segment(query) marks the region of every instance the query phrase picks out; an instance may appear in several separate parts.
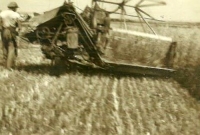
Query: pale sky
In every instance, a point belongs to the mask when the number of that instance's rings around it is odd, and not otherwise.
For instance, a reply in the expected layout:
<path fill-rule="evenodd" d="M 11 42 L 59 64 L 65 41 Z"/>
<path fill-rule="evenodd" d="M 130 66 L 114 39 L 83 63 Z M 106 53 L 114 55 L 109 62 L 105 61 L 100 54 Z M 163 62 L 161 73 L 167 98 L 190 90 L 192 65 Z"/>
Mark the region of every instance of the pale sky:
<path fill-rule="evenodd" d="M 168 4 L 165 6 L 154 7 L 148 8 L 147 9 L 143 8 L 143 9 L 156 18 L 168 21 L 177 21 L 196 22 L 200 22 L 200 0 L 163 0 Z M 43 12 L 57 7 L 62 5 L 65 0 L 1 0 L 0 5 L 0 9 L 2 10 L 7 9 L 7 6 L 10 1 L 14 1 L 18 3 L 19 7 L 18 11 L 37 12 Z M 90 5 L 92 0 L 70 0 L 73 1 L 76 6 L 82 9 L 87 5 L 91 6 Z M 104 4 L 100 5 L 102 6 L 108 10 L 110 9 L 110 5 Z M 132 9 L 127 9 L 127 13 L 134 14 L 134 10 Z M 134 5 L 134 2 L 138 2 L 140 0 L 133 0 L 127 4 Z M 109 1 L 123 1 L 121 0 L 106 0 Z"/>

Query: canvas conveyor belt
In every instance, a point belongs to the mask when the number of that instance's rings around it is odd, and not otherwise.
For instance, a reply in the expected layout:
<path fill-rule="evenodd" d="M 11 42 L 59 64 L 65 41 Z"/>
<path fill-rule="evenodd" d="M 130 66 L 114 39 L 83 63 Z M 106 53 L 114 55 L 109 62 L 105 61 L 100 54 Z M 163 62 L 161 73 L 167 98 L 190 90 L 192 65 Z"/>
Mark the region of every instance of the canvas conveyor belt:
<path fill-rule="evenodd" d="M 94 41 L 92 40 L 92 36 L 93 34 L 91 30 L 86 23 L 79 14 L 75 12 L 78 21 L 77 24 L 81 32 L 82 39 L 83 39 L 86 44 L 83 46 L 87 48 L 86 50 L 89 54 L 89 55 L 94 57 L 96 61 L 99 66 L 96 66 L 102 69 L 109 70 L 107 71 L 113 72 L 129 74 L 136 74 L 144 75 L 163 76 L 171 76 L 175 71 L 176 70 L 165 68 L 154 67 L 146 66 L 141 66 L 129 64 L 123 63 L 118 63 L 106 60 L 101 57 L 96 49 Z"/>

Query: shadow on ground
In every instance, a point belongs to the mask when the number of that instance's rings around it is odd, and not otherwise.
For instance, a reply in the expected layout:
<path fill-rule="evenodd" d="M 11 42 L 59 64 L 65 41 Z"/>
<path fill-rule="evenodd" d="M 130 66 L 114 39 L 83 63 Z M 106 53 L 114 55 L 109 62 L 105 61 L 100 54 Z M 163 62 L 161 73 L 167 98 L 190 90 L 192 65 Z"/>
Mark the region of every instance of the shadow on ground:
<path fill-rule="evenodd" d="M 21 65 L 17 66 L 17 68 L 16 69 L 20 71 L 24 71 L 34 74 L 50 74 L 51 68 L 52 67 L 48 64 L 30 64 L 26 65 Z"/>
<path fill-rule="evenodd" d="M 130 76 L 133 77 L 143 77 L 145 76 L 136 74 L 131 75 L 120 73 L 118 73 L 101 69 L 96 69 L 89 67 L 81 66 L 77 66 L 77 65 L 70 68 L 66 66 L 55 66 L 53 67 L 49 64 L 30 64 L 28 65 L 22 65 L 17 67 L 17 70 L 24 71 L 28 72 L 32 74 L 44 74 L 48 75 L 55 76 L 59 77 L 61 75 L 66 74 L 73 74 L 80 73 L 86 76 L 94 76 L 101 75 L 111 77 L 117 77 L 117 78 Z M 188 68 L 185 68 L 177 69 L 177 72 L 173 75 L 173 79 L 177 81 L 180 85 L 188 90 L 191 96 L 195 97 L 196 99 L 200 100 L 200 66 L 198 66 L 191 68 L 191 66 L 188 66 Z M 149 77 L 157 79 L 162 78 L 167 78 L 165 77 L 146 76 L 145 77 Z"/>
<path fill-rule="evenodd" d="M 21 71 L 25 71 L 32 74 L 39 74 L 55 76 L 59 77 L 60 76 L 64 74 L 73 74 L 80 73 L 86 76 L 96 76 L 101 75 L 111 77 L 118 77 L 116 78 L 125 77 L 143 77 L 160 78 L 167 78 L 165 77 L 157 77 L 150 75 L 132 74 L 128 74 L 121 72 L 116 72 L 109 70 L 102 69 L 89 67 L 85 66 L 77 65 L 71 66 L 73 67 L 63 66 L 52 66 L 49 64 L 30 64 L 28 65 L 22 65 L 17 67 L 17 70 Z"/>
<path fill-rule="evenodd" d="M 173 77 L 180 85 L 188 90 L 191 96 L 192 96 L 198 100 L 200 100 L 200 66 L 190 67 L 192 66 L 187 66 L 186 68 L 182 68 L 177 70 L 177 72 Z"/>
<path fill-rule="evenodd" d="M 93 76 L 100 75 L 117 77 L 117 78 L 129 76 L 136 77 L 144 77 L 144 76 L 145 75 L 141 75 L 135 74 L 131 75 L 120 73 L 118 73 L 101 69 L 96 69 L 89 67 L 81 66 L 77 66 L 77 65 L 70 68 L 66 66 L 56 66 L 52 67 L 51 65 L 47 64 L 30 64 L 28 65 L 18 66 L 17 69 L 23 71 L 21 70 L 34 74 L 45 74 L 58 77 L 61 75 L 69 73 L 70 74 L 76 74 L 77 72 L 87 76 Z M 184 68 L 178 69 L 174 76 L 173 77 L 180 85 L 188 90 L 191 95 L 197 99 L 200 99 L 200 67 L 194 67 L 192 68 L 188 66 L 188 68 Z M 149 76 L 145 76 L 145 77 L 158 78 L 159 77 Z"/>

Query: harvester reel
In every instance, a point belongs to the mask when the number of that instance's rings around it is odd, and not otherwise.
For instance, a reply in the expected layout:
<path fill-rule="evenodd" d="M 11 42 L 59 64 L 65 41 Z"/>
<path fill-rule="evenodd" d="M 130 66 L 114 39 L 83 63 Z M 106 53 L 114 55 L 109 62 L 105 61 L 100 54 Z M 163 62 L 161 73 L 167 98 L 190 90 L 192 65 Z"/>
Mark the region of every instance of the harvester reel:
<path fill-rule="evenodd" d="M 112 11 L 107 11 L 103 9 L 97 8 L 99 9 L 95 8 L 95 10 L 100 10 L 111 14 L 111 13 L 115 14 L 119 14 L 123 15 L 121 17 L 124 21 L 125 22 L 124 16 L 126 15 L 127 16 L 138 17 L 139 20 L 145 32 L 145 30 L 143 24 L 144 23 L 148 26 L 151 31 L 156 35 L 156 33 L 152 27 L 151 27 L 146 19 L 148 19 L 156 21 L 160 21 L 162 20 L 158 20 L 153 17 L 142 9 L 142 8 L 146 7 L 159 6 L 166 5 L 166 3 L 161 0 L 141 0 L 134 6 L 126 4 L 132 0 L 122 0 L 122 2 L 113 2 L 105 0 L 92 0 L 92 4 L 94 4 L 94 2 L 97 6 L 98 5 L 97 2 L 100 2 L 109 4 L 118 5 L 118 7 Z M 125 7 L 133 8 L 135 11 L 137 15 L 136 16 L 130 15 L 126 13 Z M 149 1 L 150 2 L 149 4 L 145 4 L 145 1 Z M 121 10 L 121 13 L 116 12 L 118 11 Z M 145 16 L 149 17 L 150 18 L 145 18 Z M 97 7 L 96 5 L 95 7 Z"/>

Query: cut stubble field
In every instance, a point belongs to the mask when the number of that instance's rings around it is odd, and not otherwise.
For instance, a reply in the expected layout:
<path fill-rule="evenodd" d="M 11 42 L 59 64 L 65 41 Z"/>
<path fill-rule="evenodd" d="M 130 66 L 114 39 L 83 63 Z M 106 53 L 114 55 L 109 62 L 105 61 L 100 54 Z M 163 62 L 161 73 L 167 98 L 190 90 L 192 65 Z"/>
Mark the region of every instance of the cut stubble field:
<path fill-rule="evenodd" d="M 77 70 L 67 71 L 59 77 L 50 75 L 50 61 L 43 58 L 40 48 L 33 45 L 27 46 L 21 46 L 19 50 L 19 54 L 17 62 L 18 68 L 13 71 L 9 71 L 0 66 L 0 134 L 5 135 L 76 135 L 84 134 L 85 135 L 161 135 L 177 134 L 188 135 L 200 135 L 200 103 L 190 94 L 197 92 L 198 86 L 196 82 L 198 77 L 197 68 L 199 65 L 198 58 L 199 60 L 198 52 L 200 47 L 198 43 L 200 43 L 198 36 L 199 30 L 197 26 L 189 28 L 157 27 L 157 32 L 167 30 L 163 33 L 167 36 L 172 35 L 175 40 L 178 40 L 177 53 L 174 64 L 174 68 L 180 70 L 174 78 L 165 78 L 137 76 L 122 76 L 109 73 L 99 72 L 88 70 Z M 163 64 L 158 59 L 157 65 L 153 61 L 148 65 L 159 66 Z M 182 75 L 183 70 L 187 76 Z"/>

